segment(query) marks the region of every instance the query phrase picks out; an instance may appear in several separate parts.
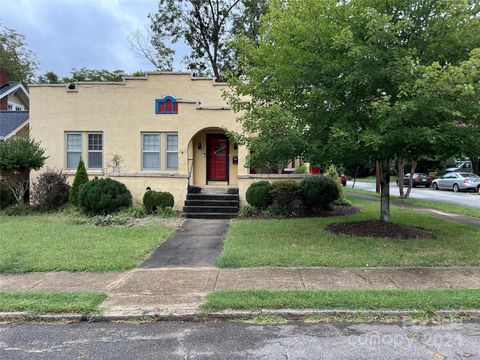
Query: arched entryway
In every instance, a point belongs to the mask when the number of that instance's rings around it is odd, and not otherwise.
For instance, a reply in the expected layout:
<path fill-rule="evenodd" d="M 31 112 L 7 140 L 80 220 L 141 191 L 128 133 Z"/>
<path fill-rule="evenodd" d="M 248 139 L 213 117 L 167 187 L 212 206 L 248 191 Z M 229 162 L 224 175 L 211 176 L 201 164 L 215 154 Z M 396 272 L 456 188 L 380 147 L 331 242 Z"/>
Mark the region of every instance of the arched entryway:
<path fill-rule="evenodd" d="M 188 159 L 190 178 L 190 184 L 198 186 L 210 185 L 219 186 L 233 186 L 237 185 L 238 163 L 238 147 L 226 134 L 224 130 L 220 128 L 205 128 L 196 133 L 190 140 L 188 148 Z"/>

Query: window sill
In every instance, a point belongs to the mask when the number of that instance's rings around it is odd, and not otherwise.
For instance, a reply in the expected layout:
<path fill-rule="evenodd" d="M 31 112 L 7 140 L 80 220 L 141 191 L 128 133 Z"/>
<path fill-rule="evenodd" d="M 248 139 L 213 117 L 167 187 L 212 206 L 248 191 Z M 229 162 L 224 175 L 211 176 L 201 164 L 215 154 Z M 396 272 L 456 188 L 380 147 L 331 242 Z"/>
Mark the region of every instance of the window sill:
<path fill-rule="evenodd" d="M 104 170 L 102 169 L 94 170 L 90 169 L 89 171 L 87 168 L 87 175 L 104 175 Z M 76 174 L 76 170 L 64 170 L 63 173 L 67 175 L 74 175 Z"/>

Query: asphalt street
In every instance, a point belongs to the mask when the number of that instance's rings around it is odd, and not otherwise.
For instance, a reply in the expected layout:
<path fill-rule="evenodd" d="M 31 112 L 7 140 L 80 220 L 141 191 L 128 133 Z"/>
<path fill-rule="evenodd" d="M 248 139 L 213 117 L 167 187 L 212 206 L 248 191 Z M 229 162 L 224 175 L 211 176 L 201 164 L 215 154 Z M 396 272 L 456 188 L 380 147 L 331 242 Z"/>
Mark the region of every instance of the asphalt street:
<path fill-rule="evenodd" d="M 463 323 L 453 322 L 434 325 L 416 325 L 409 323 L 350 323 L 344 322 L 310 323 L 293 323 L 278 325 L 264 325 L 229 322 L 194 323 L 161 322 L 140 324 L 126 323 L 32 324 L 0 324 L 0 359 L 150 359 L 358 359 L 417 359 L 480 359 L 480 321 L 468 321 Z"/>
<path fill-rule="evenodd" d="M 428 188 L 418 187 L 412 189 L 410 196 L 412 198 L 435 201 L 468 207 L 475 208 L 480 208 L 480 195 L 473 193 L 462 192 L 456 193 L 452 191 L 440 190 L 435 190 Z M 375 192 L 375 183 L 357 181 L 355 184 L 355 188 Z M 399 196 L 399 187 L 394 183 L 390 183 L 390 189 L 391 195 Z M 347 187 L 352 188 L 353 181 L 347 181 Z"/>

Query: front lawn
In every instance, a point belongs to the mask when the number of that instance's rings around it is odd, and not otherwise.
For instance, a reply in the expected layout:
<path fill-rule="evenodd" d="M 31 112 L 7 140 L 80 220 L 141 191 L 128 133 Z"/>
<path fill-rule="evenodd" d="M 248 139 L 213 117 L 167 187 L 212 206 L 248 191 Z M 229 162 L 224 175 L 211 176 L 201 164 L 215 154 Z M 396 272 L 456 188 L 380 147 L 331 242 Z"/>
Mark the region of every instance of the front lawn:
<path fill-rule="evenodd" d="M 99 306 L 106 298 L 106 294 L 99 292 L 39 292 L 6 292 L 0 293 L 0 312 L 7 312 L 22 311 L 34 314 L 59 313 L 78 313 L 83 314 L 92 313 L 96 313 L 101 310 Z"/>
<path fill-rule="evenodd" d="M 226 310 L 250 310 L 273 309 L 337 309 L 360 310 L 406 310 L 432 312 L 438 310 L 453 310 L 480 309 L 480 289 L 402 289 L 388 290 L 382 289 L 380 290 L 263 290 L 217 291 L 210 293 L 201 307 L 204 312 L 212 312 Z"/>
<path fill-rule="evenodd" d="M 134 268 L 140 263 L 174 230 L 170 227 L 152 223 L 139 227 L 115 226 L 96 226 L 90 223 L 89 219 L 77 216 L 68 216 L 62 213 L 39 215 L 15 216 L 0 215 L 1 238 L 0 255 L 0 273 L 11 273 L 41 271 L 119 271 Z"/>
<path fill-rule="evenodd" d="M 348 197 L 354 204 L 361 207 L 361 212 L 355 215 L 325 218 L 246 220 L 235 220 L 230 227 L 224 247 L 218 262 L 219 266 L 227 268 L 272 266 L 305 267 L 314 266 L 341 267 L 390 266 L 480 266 L 480 231 L 474 227 L 460 224 L 392 206 L 392 217 L 394 222 L 426 228 L 435 232 L 437 239 L 413 239 L 409 240 L 395 239 L 355 237 L 334 234 L 324 229 L 328 224 L 341 222 L 374 219 L 378 219 L 380 205 L 376 202 Z"/>

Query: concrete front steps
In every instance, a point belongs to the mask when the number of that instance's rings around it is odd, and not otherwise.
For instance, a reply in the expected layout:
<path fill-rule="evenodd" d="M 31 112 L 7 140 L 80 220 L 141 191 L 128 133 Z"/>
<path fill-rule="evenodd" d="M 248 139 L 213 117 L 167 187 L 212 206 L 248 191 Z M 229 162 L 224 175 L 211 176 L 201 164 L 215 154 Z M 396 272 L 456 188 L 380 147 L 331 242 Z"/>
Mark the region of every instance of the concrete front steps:
<path fill-rule="evenodd" d="M 188 218 L 207 219 L 227 219 L 236 217 L 238 215 L 239 205 L 239 199 L 238 188 L 230 187 L 201 187 L 191 186 L 189 189 L 183 210 L 183 215 Z"/>

